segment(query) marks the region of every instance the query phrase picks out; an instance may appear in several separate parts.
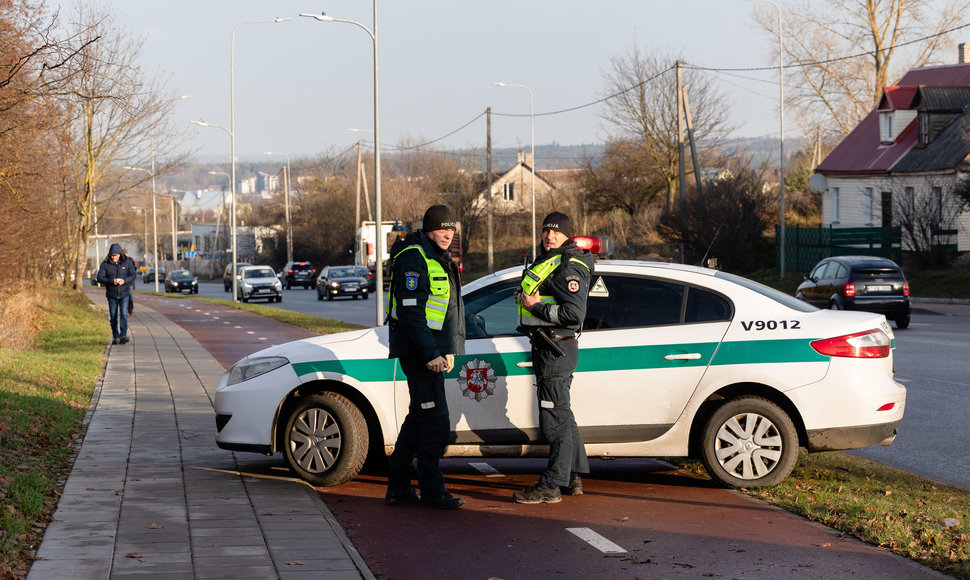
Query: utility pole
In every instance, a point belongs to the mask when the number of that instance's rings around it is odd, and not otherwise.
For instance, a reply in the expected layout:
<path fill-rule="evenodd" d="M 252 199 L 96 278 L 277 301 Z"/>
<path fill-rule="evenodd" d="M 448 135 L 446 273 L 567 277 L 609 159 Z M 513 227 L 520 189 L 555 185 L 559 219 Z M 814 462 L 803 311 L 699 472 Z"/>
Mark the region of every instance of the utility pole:
<path fill-rule="evenodd" d="M 491 107 L 487 107 L 486 111 L 487 115 L 486 167 L 487 183 L 486 195 L 487 205 L 487 269 L 488 273 L 494 273 L 493 236 L 493 215 L 492 192 L 492 156 L 491 133 Z"/>
<path fill-rule="evenodd" d="M 686 248 L 684 241 L 686 230 L 687 219 L 686 212 L 686 180 L 684 146 L 683 113 L 684 109 L 683 105 L 682 74 L 681 62 L 679 59 L 676 63 L 677 95 L 678 153 L 679 181 L 680 213 L 681 262 L 686 264 L 686 258 L 685 254 Z"/>
<path fill-rule="evenodd" d="M 361 163 L 361 150 L 362 144 L 361 140 L 358 140 L 357 145 L 357 170 L 356 193 L 355 218 L 354 229 L 355 233 L 359 227 L 361 229 L 360 210 Z"/>

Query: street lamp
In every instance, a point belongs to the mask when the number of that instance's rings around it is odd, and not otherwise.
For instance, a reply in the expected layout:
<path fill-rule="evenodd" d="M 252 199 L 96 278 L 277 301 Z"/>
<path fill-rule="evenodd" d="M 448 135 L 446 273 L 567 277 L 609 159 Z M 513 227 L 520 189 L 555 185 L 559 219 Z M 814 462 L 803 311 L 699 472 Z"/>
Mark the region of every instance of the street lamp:
<path fill-rule="evenodd" d="M 153 250 L 154 292 L 159 292 L 159 285 L 158 280 L 159 276 L 158 263 L 158 247 L 157 224 L 156 192 L 155 185 L 154 154 L 154 144 L 152 150 L 152 169 L 148 169 L 130 166 L 124 166 L 125 169 L 135 171 L 143 171 L 149 173 L 151 177 L 152 187 L 152 196 Z"/>
<path fill-rule="evenodd" d="M 289 156 L 285 153 L 279 153 L 267 151 L 263 154 L 278 156 L 282 156 L 286 158 L 286 165 L 284 169 L 284 188 L 285 214 L 287 245 L 287 262 L 293 262 L 293 256 L 292 229 L 290 203 L 289 183 L 290 169 L 290 161 Z"/>
<path fill-rule="evenodd" d="M 219 213 L 217 217 L 216 230 L 216 238 L 214 246 L 215 254 L 218 250 L 218 242 L 222 232 L 221 229 L 221 218 L 224 212 L 225 206 L 225 186 L 221 190 L 221 203 L 219 209 Z M 225 176 L 227 180 L 231 180 L 231 177 L 228 173 L 215 171 L 208 171 L 208 174 L 215 175 Z M 203 222 L 204 220 L 204 209 L 203 211 Z M 223 250 L 226 248 L 223 245 Z"/>
<path fill-rule="evenodd" d="M 373 44 L 374 137 L 375 171 L 375 202 L 376 206 L 375 219 L 376 283 L 377 288 L 376 305 L 376 326 L 382 326 L 384 313 L 383 300 L 383 264 L 382 259 L 385 242 L 382 238 L 381 179 L 381 161 L 379 107 L 379 76 L 378 53 L 378 19 L 377 0 L 373 0 L 373 30 L 357 21 L 332 17 L 324 13 L 318 14 L 301 13 L 300 16 L 313 18 L 319 21 L 328 22 L 338 22 L 352 24 L 364 30 L 371 37 Z"/>
<path fill-rule="evenodd" d="M 191 122 L 200 126 L 220 128 L 229 134 L 231 143 L 230 159 L 231 165 L 231 231 L 233 295 L 233 301 L 237 301 L 237 290 L 235 281 L 237 273 L 236 211 L 236 180 L 235 176 L 236 168 L 235 141 L 235 93 L 234 89 L 235 37 L 237 30 L 245 24 L 278 23 L 288 21 L 292 18 L 277 18 L 269 20 L 243 21 L 233 28 L 231 35 L 230 70 L 230 128 L 209 124 L 203 121 Z"/>
<path fill-rule="evenodd" d="M 532 165 L 531 170 L 531 198 L 532 208 L 531 212 L 532 216 L 532 259 L 535 260 L 536 256 L 536 235 L 535 176 L 536 168 L 534 128 L 534 103 L 532 89 L 525 85 L 500 82 L 493 82 L 494 85 L 502 87 L 514 87 L 526 89 L 529 93 L 530 101 L 530 134 Z M 491 191 L 488 195 L 491 196 Z"/>
<path fill-rule="evenodd" d="M 780 223 L 779 232 L 780 264 L 780 272 L 781 278 L 785 276 L 786 261 L 785 234 L 785 184 L 784 165 L 785 161 L 784 146 L 784 92 L 783 59 L 783 26 L 781 9 L 774 0 L 752 0 L 771 4 L 777 13 L 778 27 L 779 108 L 780 136 L 780 158 L 779 163 L 780 179 Z"/>

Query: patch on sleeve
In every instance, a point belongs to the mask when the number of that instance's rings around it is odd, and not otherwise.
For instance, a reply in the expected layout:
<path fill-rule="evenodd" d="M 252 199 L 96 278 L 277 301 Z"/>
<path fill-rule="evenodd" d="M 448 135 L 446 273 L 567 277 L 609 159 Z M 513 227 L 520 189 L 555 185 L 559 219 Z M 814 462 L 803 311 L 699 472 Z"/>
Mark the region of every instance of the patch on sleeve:
<path fill-rule="evenodd" d="M 417 299 L 415 298 L 404 298 L 401 302 L 403 307 L 412 306 L 417 306 Z"/>
<path fill-rule="evenodd" d="M 574 276 L 566 276 L 567 286 L 567 290 L 572 293 L 577 293 L 580 289 L 581 285 L 578 277 Z"/>
<path fill-rule="evenodd" d="M 412 291 L 417 289 L 418 284 L 420 277 L 420 273 L 412 271 L 405 272 L 405 286 L 407 289 Z"/>

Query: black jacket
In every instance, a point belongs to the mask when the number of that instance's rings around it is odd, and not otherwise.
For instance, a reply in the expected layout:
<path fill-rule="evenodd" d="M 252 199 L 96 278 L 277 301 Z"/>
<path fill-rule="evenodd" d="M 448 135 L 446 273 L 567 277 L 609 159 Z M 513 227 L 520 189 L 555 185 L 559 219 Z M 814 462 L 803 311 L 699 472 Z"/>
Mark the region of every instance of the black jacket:
<path fill-rule="evenodd" d="M 581 249 L 570 239 L 558 248 L 541 252 L 533 264 L 547 259 L 558 253 L 562 253 L 561 265 L 539 286 L 538 294 L 555 297 L 556 304 L 538 303 L 532 307 L 531 313 L 538 318 L 551 323 L 555 326 L 579 332 L 585 319 L 587 299 L 591 277 L 594 269 L 594 257 L 589 251 Z M 572 261 L 571 258 L 579 258 L 587 267 Z"/>
<path fill-rule="evenodd" d="M 396 299 L 397 320 L 389 319 L 389 358 L 401 358 L 407 356 L 418 356 L 424 363 L 447 354 L 465 354 L 465 322 L 460 277 L 457 267 L 447 251 L 443 251 L 420 230 L 394 243 L 389 253 L 393 261 L 390 291 Z M 433 330 L 428 327 L 425 309 L 430 291 L 430 284 L 427 265 L 421 253 L 415 250 L 410 250 L 394 258 L 403 248 L 416 244 L 421 245 L 427 257 L 438 261 L 448 274 L 451 288 L 448 308 L 442 330 Z M 413 290 L 406 287 L 406 280 L 408 272 L 417 274 L 417 284 Z M 404 305 L 406 299 L 410 305 Z"/>
<path fill-rule="evenodd" d="M 103 284 L 106 288 L 106 296 L 110 298 L 119 298 L 131 295 L 132 287 L 136 280 L 137 270 L 132 260 L 126 254 L 121 254 L 117 263 L 111 261 L 110 255 L 101 263 L 96 279 L 98 283 Z M 121 285 L 115 285 L 113 281 L 118 278 L 125 279 L 125 284 Z"/>

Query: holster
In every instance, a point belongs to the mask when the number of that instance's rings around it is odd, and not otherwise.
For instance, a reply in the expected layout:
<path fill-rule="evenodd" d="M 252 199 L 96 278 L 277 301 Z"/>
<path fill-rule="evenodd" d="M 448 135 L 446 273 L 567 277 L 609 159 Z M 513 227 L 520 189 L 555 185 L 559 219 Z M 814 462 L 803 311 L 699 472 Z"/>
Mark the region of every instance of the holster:
<path fill-rule="evenodd" d="M 533 328 L 530 332 L 530 338 L 533 344 L 552 351 L 559 357 L 565 356 L 565 352 L 553 338 L 550 334 L 549 330 L 543 327 L 539 327 L 537 328 Z"/>

